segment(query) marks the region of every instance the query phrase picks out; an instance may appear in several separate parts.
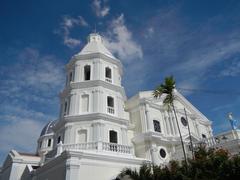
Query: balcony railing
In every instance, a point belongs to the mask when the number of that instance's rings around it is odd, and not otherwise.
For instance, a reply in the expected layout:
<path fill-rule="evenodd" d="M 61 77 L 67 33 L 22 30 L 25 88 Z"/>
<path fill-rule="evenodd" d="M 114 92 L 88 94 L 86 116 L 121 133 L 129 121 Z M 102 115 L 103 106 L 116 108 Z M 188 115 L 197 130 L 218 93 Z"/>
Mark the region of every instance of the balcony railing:
<path fill-rule="evenodd" d="M 111 114 L 114 114 L 114 108 L 109 106 L 107 108 L 107 112 Z"/>
<path fill-rule="evenodd" d="M 112 83 L 112 79 L 111 78 L 107 78 L 106 76 L 105 81 L 111 83 Z"/>
<path fill-rule="evenodd" d="M 102 151 L 106 151 L 115 153 L 128 154 L 132 154 L 132 147 L 127 145 L 123 145 L 114 143 L 104 142 L 91 142 L 89 143 L 70 144 L 62 144 L 62 150 L 60 151 L 65 151 L 65 150 L 69 151 L 70 150 L 74 151 L 85 150 Z"/>
<path fill-rule="evenodd" d="M 103 149 L 105 151 L 109 151 L 121 153 L 131 154 L 131 147 L 126 145 L 122 145 L 114 143 L 103 142 L 102 150 Z"/>
<path fill-rule="evenodd" d="M 240 131 L 236 130 L 238 131 L 229 131 L 225 133 L 223 133 L 219 135 L 208 138 L 203 138 L 203 139 L 199 141 L 194 143 L 193 146 L 195 148 L 199 147 L 200 146 L 204 146 L 208 148 L 212 148 L 223 147 L 227 148 L 231 145 L 232 146 L 234 144 L 239 142 L 240 141 L 239 137 L 240 133 Z"/>
<path fill-rule="evenodd" d="M 71 144 L 63 144 L 63 151 L 66 150 L 96 150 L 97 148 L 97 143 L 95 142 L 89 142 L 91 143 L 87 143 Z"/>

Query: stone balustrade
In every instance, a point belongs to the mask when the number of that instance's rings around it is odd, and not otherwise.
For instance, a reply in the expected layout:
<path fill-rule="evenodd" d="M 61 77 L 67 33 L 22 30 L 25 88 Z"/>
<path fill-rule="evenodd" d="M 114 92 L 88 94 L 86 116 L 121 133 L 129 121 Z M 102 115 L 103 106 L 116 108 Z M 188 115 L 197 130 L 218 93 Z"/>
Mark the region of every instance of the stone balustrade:
<path fill-rule="evenodd" d="M 70 144 L 63 144 L 62 147 L 62 151 L 72 151 L 85 150 L 102 151 L 107 151 L 115 153 L 128 154 L 132 154 L 132 147 L 127 145 L 123 145 L 114 143 L 104 142 L 90 142 L 88 143 Z"/>

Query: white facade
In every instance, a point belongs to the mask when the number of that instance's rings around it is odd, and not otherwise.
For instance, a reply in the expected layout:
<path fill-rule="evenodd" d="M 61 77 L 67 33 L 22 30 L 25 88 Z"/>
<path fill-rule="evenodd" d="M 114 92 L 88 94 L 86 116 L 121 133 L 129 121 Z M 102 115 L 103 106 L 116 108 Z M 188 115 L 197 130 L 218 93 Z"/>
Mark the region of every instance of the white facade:
<path fill-rule="evenodd" d="M 167 110 L 162 103 L 163 99 L 154 99 L 151 91 L 140 92 L 133 97 L 127 100 L 124 89 L 121 85 L 121 79 L 123 74 L 121 62 L 117 59 L 104 47 L 101 36 L 95 33 L 89 35 L 88 42 L 81 52 L 75 55 L 66 66 L 66 82 L 64 90 L 60 94 L 60 99 L 61 107 L 58 120 L 48 123 L 44 128 L 38 140 L 37 154 L 30 156 L 31 161 L 23 155 L 19 155 L 22 159 L 20 165 L 13 161 L 13 156 L 8 157 L 3 166 L 0 176 L 2 180 L 8 179 L 13 180 L 21 179 L 46 180 L 64 179 L 71 180 L 84 179 L 93 180 L 98 179 L 103 180 L 112 179 L 125 167 L 137 168 L 144 162 L 151 162 L 158 165 L 166 163 L 173 159 L 177 159 L 181 160 L 183 156 L 179 135 L 175 119 L 172 112 Z M 174 103 L 177 111 L 177 116 L 188 156 L 191 156 L 188 149 L 189 141 L 189 135 L 186 120 L 187 118 L 190 127 L 192 140 L 195 142 L 212 137 L 211 122 L 194 107 L 179 93 L 175 90 L 175 95 L 176 99 Z M 185 116 L 184 109 L 186 109 L 187 117 Z"/>

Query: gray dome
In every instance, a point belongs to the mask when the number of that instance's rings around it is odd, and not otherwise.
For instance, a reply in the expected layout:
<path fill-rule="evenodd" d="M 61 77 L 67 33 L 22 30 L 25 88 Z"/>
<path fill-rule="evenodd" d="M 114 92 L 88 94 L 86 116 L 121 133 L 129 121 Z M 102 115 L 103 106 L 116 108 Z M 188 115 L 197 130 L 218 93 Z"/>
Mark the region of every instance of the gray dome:
<path fill-rule="evenodd" d="M 53 120 L 55 121 L 51 121 L 45 125 L 45 126 L 42 130 L 40 136 L 40 137 L 44 135 L 49 134 L 53 132 L 53 129 L 52 129 L 55 125 L 57 121 L 58 120 Z"/>

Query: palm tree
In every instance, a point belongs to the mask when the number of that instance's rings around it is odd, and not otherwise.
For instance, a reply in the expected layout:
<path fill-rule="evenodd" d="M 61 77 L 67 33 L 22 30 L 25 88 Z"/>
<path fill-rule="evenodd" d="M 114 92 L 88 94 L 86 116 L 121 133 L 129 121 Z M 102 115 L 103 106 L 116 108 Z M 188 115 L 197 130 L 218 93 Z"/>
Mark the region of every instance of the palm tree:
<path fill-rule="evenodd" d="M 168 108 L 173 110 L 177 126 L 181 142 L 183 152 L 184 156 L 185 163 L 187 164 L 187 161 L 186 154 L 183 141 L 182 136 L 179 125 L 177 117 L 176 112 L 174 105 L 174 100 L 175 98 L 174 93 L 175 85 L 175 81 L 173 77 L 174 76 L 169 76 L 171 77 L 166 77 L 164 83 L 159 85 L 154 91 L 153 94 L 154 97 L 157 98 L 161 97 L 164 94 L 166 94 L 166 96 L 163 101 L 164 106 L 165 105 L 167 105 Z"/>
<path fill-rule="evenodd" d="M 116 179 L 114 180 L 153 180 L 153 176 L 151 166 L 150 164 L 142 164 L 138 172 L 136 169 L 127 168 L 123 169 Z"/>

